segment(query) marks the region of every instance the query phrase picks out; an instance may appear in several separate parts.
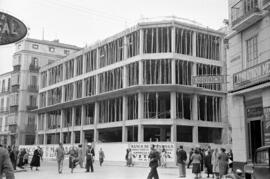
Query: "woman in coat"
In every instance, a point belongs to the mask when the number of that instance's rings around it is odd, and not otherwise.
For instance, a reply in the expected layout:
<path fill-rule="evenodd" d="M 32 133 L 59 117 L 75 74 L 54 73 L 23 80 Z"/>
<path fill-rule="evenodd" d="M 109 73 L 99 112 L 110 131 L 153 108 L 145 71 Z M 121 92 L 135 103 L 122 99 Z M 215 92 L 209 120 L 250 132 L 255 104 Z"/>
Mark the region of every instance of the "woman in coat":
<path fill-rule="evenodd" d="M 192 173 L 196 174 L 195 175 L 195 179 L 197 179 L 199 174 L 201 173 L 201 162 L 202 158 L 200 152 L 198 148 L 196 148 L 194 153 L 193 153 L 191 157 L 192 163 L 192 167 L 193 165 L 192 169 Z"/>
<path fill-rule="evenodd" d="M 78 161 L 79 161 L 78 158 L 78 152 L 75 150 L 74 145 L 69 152 L 69 168 L 71 169 L 71 173 L 73 173 L 73 169 L 75 168 Z"/>
<path fill-rule="evenodd" d="M 221 148 L 220 152 L 221 150 L 221 152 L 218 157 L 219 165 L 219 175 L 221 179 L 224 175 L 226 175 L 228 171 L 228 157 L 226 153 L 225 154 L 225 149 L 223 148 Z"/>
<path fill-rule="evenodd" d="M 40 167 L 40 160 L 41 156 L 39 147 L 35 150 L 34 151 L 33 157 L 30 164 L 31 171 L 33 167 L 36 167 L 37 172 L 38 171 L 38 167 Z"/>
<path fill-rule="evenodd" d="M 213 153 L 212 155 L 211 162 L 213 168 L 212 169 L 213 174 L 214 174 L 217 178 L 219 174 L 219 170 L 218 157 L 218 149 L 216 148 Z"/>

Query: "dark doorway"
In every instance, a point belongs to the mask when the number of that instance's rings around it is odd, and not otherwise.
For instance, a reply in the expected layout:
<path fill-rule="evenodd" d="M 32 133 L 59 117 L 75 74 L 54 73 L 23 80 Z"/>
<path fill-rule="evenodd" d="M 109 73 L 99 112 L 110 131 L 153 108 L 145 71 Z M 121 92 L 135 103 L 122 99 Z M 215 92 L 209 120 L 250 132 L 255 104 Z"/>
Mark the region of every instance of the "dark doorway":
<path fill-rule="evenodd" d="M 261 133 L 262 135 L 261 126 L 261 120 L 257 120 L 253 121 L 250 121 L 250 143 L 252 159 L 254 159 L 256 149 L 262 146 L 262 140 Z"/>

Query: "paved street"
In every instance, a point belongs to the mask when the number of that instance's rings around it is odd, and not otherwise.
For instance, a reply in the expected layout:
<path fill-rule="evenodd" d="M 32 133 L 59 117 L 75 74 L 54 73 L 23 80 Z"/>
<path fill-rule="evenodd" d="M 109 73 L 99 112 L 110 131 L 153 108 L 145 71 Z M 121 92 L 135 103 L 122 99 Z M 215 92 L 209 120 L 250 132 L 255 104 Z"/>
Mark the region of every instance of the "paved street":
<path fill-rule="evenodd" d="M 65 160 L 63 174 L 58 174 L 57 171 L 56 161 L 45 161 L 41 163 L 41 167 L 39 171 L 31 171 L 28 167 L 26 172 L 20 172 L 15 174 L 16 179 L 52 179 L 56 178 L 61 179 L 87 179 L 91 178 L 98 179 L 141 179 L 146 178 L 150 168 L 144 167 L 128 167 L 124 166 L 119 163 L 118 165 L 104 162 L 104 166 L 100 167 L 95 163 L 94 167 L 95 173 L 85 173 L 85 169 L 76 168 L 73 174 L 69 171 L 67 160 Z M 173 179 L 178 178 L 178 168 L 158 168 L 160 179 Z M 186 178 L 191 179 L 195 176 L 192 174 L 190 169 L 188 169 Z"/>

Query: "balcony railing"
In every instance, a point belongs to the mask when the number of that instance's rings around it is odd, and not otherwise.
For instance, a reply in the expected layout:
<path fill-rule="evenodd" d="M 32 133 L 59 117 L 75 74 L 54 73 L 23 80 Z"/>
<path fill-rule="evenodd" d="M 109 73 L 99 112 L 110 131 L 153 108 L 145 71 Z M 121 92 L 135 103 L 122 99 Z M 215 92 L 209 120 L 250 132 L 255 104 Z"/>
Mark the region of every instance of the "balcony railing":
<path fill-rule="evenodd" d="M 21 67 L 21 65 L 17 65 L 13 66 L 13 72 L 19 72 Z"/>
<path fill-rule="evenodd" d="M 32 110 L 39 108 L 35 105 L 28 105 L 27 107 L 27 111 L 28 109 L 29 111 Z"/>
<path fill-rule="evenodd" d="M 268 60 L 253 66 L 241 71 L 234 74 L 233 75 L 233 79 L 234 89 L 237 89 L 246 87 L 260 83 L 262 83 L 270 80 L 269 78 L 270 74 L 270 69 L 268 68 L 270 65 L 270 59 Z"/>
<path fill-rule="evenodd" d="M 231 9 L 231 14 L 232 26 L 236 25 L 238 23 L 252 14 L 260 11 L 258 5 L 258 1 L 256 0 L 249 1 L 249 3 L 245 0 L 240 0 L 239 2 L 234 5 Z"/>
<path fill-rule="evenodd" d="M 28 91 L 33 92 L 38 92 L 38 86 L 36 85 L 29 85 L 28 87 Z"/>
<path fill-rule="evenodd" d="M 30 64 L 29 67 L 29 71 L 32 72 L 38 72 L 39 71 L 39 67 L 33 64 Z"/>
<path fill-rule="evenodd" d="M 0 113 L 8 113 L 9 111 L 9 107 L 4 107 L 0 108 Z"/>
<path fill-rule="evenodd" d="M 2 88 L 2 91 L 1 89 L 0 93 L 9 93 L 10 92 L 10 88 Z"/>

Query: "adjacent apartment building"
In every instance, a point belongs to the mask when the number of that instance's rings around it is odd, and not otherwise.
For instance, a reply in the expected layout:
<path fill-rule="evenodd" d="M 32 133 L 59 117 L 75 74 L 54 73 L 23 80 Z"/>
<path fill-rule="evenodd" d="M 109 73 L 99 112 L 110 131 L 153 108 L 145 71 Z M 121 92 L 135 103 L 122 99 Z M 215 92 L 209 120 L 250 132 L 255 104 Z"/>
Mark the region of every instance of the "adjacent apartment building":
<path fill-rule="evenodd" d="M 0 133 L 0 136 L 4 136 L 4 145 L 31 145 L 35 143 L 35 135 L 36 131 L 35 118 L 36 114 L 31 111 L 37 108 L 37 99 L 39 86 L 38 85 L 38 74 L 40 67 L 53 62 L 81 49 L 78 47 L 61 43 L 58 41 L 47 41 L 27 38 L 16 43 L 16 49 L 12 59 L 13 71 L 9 73 L 1 75 L 0 79 L 2 90 L 0 95 L 1 105 L 0 120 L 5 121 L 1 123 L 3 132 Z"/>
<path fill-rule="evenodd" d="M 263 145 L 270 145 L 270 121 L 269 117 L 270 111 L 270 17 L 269 13 L 270 7 L 270 0 L 229 0 L 230 34 L 227 35 L 228 43 L 227 55 L 228 91 L 228 108 L 230 109 L 228 114 L 230 122 L 232 126 L 232 143 L 235 163 L 242 165 L 254 157 L 255 149 Z"/>
<path fill-rule="evenodd" d="M 56 144 L 61 141 L 65 144 L 75 144 L 87 142 L 140 142 L 155 141 L 184 142 L 192 144 L 204 143 L 209 144 L 227 144 L 231 142 L 229 126 L 226 113 L 226 84 L 218 81 L 214 83 L 209 81 L 194 83 L 192 79 L 197 76 L 221 76 L 226 75 L 226 68 L 223 47 L 223 33 L 194 24 L 175 20 L 161 20 L 163 21 L 145 22 L 139 23 L 135 26 L 97 43 L 45 66 L 41 66 L 39 78 L 39 108 L 35 110 L 38 114 L 36 144 Z"/>
<path fill-rule="evenodd" d="M 9 108 L 9 96 L 11 91 L 10 88 L 11 72 L 6 72 L 8 73 L 1 74 L 0 77 L 0 144 L 6 144 L 11 142 L 11 138 L 9 130 L 8 120 Z"/>

